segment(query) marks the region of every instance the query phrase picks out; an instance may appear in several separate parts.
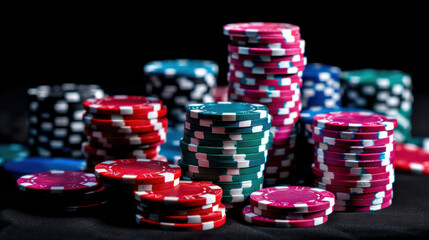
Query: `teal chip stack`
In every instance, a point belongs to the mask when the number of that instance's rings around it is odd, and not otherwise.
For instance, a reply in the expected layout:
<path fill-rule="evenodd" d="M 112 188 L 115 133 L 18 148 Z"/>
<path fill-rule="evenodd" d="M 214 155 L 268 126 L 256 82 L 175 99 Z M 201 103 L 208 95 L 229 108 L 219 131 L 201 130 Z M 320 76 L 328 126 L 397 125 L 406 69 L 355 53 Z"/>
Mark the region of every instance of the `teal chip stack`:
<path fill-rule="evenodd" d="M 182 159 L 178 162 L 182 169 L 182 178 L 197 181 L 208 181 L 220 186 L 223 190 L 222 203 L 230 207 L 247 201 L 251 193 L 262 188 L 264 181 L 263 173 L 269 149 L 272 142 L 271 125 L 271 117 L 268 113 L 268 108 L 260 104 L 256 104 L 240 102 L 217 102 L 213 103 L 190 104 L 186 110 L 186 119 L 183 137 L 180 142 L 182 153 Z"/>
<path fill-rule="evenodd" d="M 414 99 L 412 92 L 412 81 L 410 75 L 401 71 L 393 70 L 360 69 L 362 70 L 345 71 L 341 75 L 341 85 L 343 89 L 343 106 L 368 109 L 380 114 L 396 118 L 398 122 L 398 126 L 395 130 L 395 138 L 398 143 L 407 142 L 411 137 L 411 121 L 412 107 Z"/>

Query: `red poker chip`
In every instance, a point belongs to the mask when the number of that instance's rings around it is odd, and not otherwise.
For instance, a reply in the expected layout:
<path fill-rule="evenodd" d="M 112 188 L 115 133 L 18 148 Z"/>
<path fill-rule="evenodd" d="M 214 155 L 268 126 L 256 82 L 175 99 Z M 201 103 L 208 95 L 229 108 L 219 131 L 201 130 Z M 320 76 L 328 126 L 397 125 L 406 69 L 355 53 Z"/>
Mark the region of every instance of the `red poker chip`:
<path fill-rule="evenodd" d="M 228 24 L 223 27 L 224 33 L 226 35 L 234 35 L 255 36 L 261 35 L 264 36 L 291 36 L 299 34 L 300 30 L 299 26 L 287 23 L 263 22 L 251 22 L 247 23 L 236 23 Z"/>
<path fill-rule="evenodd" d="M 392 175 L 388 177 L 389 178 L 374 180 L 342 180 L 326 178 L 316 176 L 315 180 L 326 184 L 342 187 L 356 187 L 361 188 L 372 187 L 376 187 L 391 184 L 394 182 L 394 175 Z"/>
<path fill-rule="evenodd" d="M 225 225 L 224 224 L 226 220 L 226 216 L 223 217 L 219 220 L 205 222 L 199 223 L 178 223 L 162 222 L 150 220 L 139 214 L 136 214 L 136 220 L 138 224 L 145 224 L 153 227 L 157 227 L 161 229 L 177 230 L 194 231 L 200 231 L 209 230 L 220 227 L 220 226 Z"/>
<path fill-rule="evenodd" d="M 304 71 L 304 70 L 306 63 L 306 59 L 298 66 L 294 66 L 287 68 L 271 68 L 253 67 L 249 67 L 237 66 L 233 64 L 229 64 L 229 69 L 232 70 L 240 71 L 244 73 L 255 74 L 259 74 L 259 75 L 263 74 L 267 75 L 268 74 L 280 74 L 278 75 L 287 74 L 296 74 L 296 73 Z"/>
<path fill-rule="evenodd" d="M 384 145 L 395 142 L 394 141 L 394 137 L 395 136 L 391 135 L 387 138 L 383 139 L 379 139 L 373 140 L 375 139 L 356 140 L 340 139 L 327 137 L 323 137 L 318 135 L 313 134 L 312 137 L 314 141 L 324 143 L 329 145 L 340 146 L 350 147 L 351 146 L 363 146 L 367 147 L 380 145 Z M 273 119 L 272 123 L 275 120 Z"/>
<path fill-rule="evenodd" d="M 88 137 L 88 141 L 91 145 L 95 146 L 99 146 L 103 148 L 113 148 L 113 146 L 137 146 L 142 149 L 147 148 L 155 147 L 160 145 L 160 144 L 166 140 L 166 134 L 160 134 L 160 135 L 142 138 L 141 137 L 131 138 L 98 138 Z"/>
<path fill-rule="evenodd" d="M 114 157 L 117 156 L 116 160 L 124 157 L 117 157 L 120 156 L 125 156 L 131 158 L 151 158 L 155 157 L 160 150 L 160 147 L 158 146 L 152 148 L 144 149 L 136 149 L 132 150 L 122 149 L 118 150 L 114 149 L 109 150 L 109 149 L 98 148 L 91 145 L 86 142 L 85 141 L 82 145 L 82 149 L 85 154 L 96 156 L 110 156 Z M 143 157 L 145 156 L 150 156 L 148 157 Z"/>
<path fill-rule="evenodd" d="M 167 112 L 167 108 L 164 104 L 160 110 L 136 114 L 128 115 L 107 114 L 101 114 L 91 113 L 92 116 L 97 119 L 109 120 L 113 120 L 117 121 L 122 120 L 138 120 L 157 119 L 166 116 Z"/>
<path fill-rule="evenodd" d="M 373 187 L 360 188 L 358 187 L 344 187 L 332 185 L 327 184 L 316 181 L 314 182 L 315 186 L 319 188 L 334 192 L 342 192 L 358 194 L 363 194 L 379 192 L 383 191 L 387 191 L 392 189 L 392 184 L 385 185 Z"/>
<path fill-rule="evenodd" d="M 342 113 L 337 113 L 317 114 L 313 119 L 313 125 L 318 127 L 336 131 L 366 132 L 370 132 L 389 131 L 394 129 L 397 125 L 397 121 L 396 119 L 377 114 L 365 112 L 340 112 Z"/>
<path fill-rule="evenodd" d="M 255 225 L 270 227 L 296 228 L 305 227 L 311 227 L 323 224 L 328 220 L 328 216 L 324 216 L 315 218 L 305 219 L 293 220 L 279 219 L 263 217 L 254 213 L 250 205 L 243 208 L 242 212 L 242 216 L 245 221 Z"/>
<path fill-rule="evenodd" d="M 315 147 L 315 152 L 318 156 L 322 156 L 335 159 L 354 160 L 376 160 L 389 158 L 391 156 L 395 154 L 395 151 L 391 151 L 376 153 L 361 153 L 363 154 L 355 153 L 343 153 L 331 151 L 324 150 L 320 148 Z"/>
<path fill-rule="evenodd" d="M 252 212 L 263 217 L 267 218 L 280 219 L 291 220 L 312 219 L 326 216 L 330 215 L 333 211 L 333 207 L 327 209 L 322 211 L 309 213 L 279 213 L 275 211 L 271 211 L 260 209 L 256 207 L 252 206 L 250 206 Z"/>
<path fill-rule="evenodd" d="M 88 192 L 95 189 L 99 188 L 100 186 L 96 179 L 95 175 L 91 173 L 68 171 L 53 170 L 48 172 L 43 172 L 21 176 L 17 181 L 18 186 L 21 191 L 35 192 L 55 194 L 73 193 Z"/>
<path fill-rule="evenodd" d="M 321 189 L 301 186 L 286 186 L 284 187 L 279 186 L 275 187 L 266 188 L 253 192 L 250 197 L 250 201 L 251 205 L 264 210 L 283 212 L 296 212 L 305 213 L 326 210 L 334 205 L 335 197 L 333 193 Z"/>
<path fill-rule="evenodd" d="M 128 126 L 122 126 L 118 127 L 114 126 L 107 126 L 88 124 L 87 127 L 88 128 L 92 130 L 99 131 L 114 133 L 122 134 L 141 133 L 145 133 L 159 130 L 163 129 L 167 129 L 168 125 L 168 121 L 167 118 L 163 118 L 162 122 L 156 123 L 152 125 L 148 125 Z"/>
<path fill-rule="evenodd" d="M 181 181 L 180 184 L 172 188 L 158 191 L 141 191 L 135 192 L 135 197 L 137 201 L 147 203 L 152 203 L 171 205 L 176 205 L 189 207 L 194 206 L 198 206 L 216 203 L 219 202 L 222 196 L 222 188 L 216 185 L 206 182 Z"/>
<path fill-rule="evenodd" d="M 99 99 L 89 99 L 84 101 L 83 105 L 86 111 L 90 113 L 103 114 L 108 114 L 129 115 L 146 113 L 161 110 L 163 105 L 161 100 L 152 97 L 134 96 L 118 95 L 116 96 L 111 96 Z"/>
<path fill-rule="evenodd" d="M 162 134 L 166 133 L 166 129 L 163 128 L 155 131 L 152 131 L 144 133 L 131 133 L 133 134 L 125 133 L 119 133 L 100 131 L 92 130 L 88 128 L 84 128 L 84 132 L 87 136 L 95 138 L 142 138 L 158 136 Z"/>
<path fill-rule="evenodd" d="M 388 207 L 391 206 L 392 202 L 392 200 L 391 200 L 381 204 L 374 205 L 368 206 L 362 206 L 358 207 L 354 206 L 334 206 L 334 211 L 339 211 L 356 212 L 373 211 L 377 211 Z"/>
<path fill-rule="evenodd" d="M 336 159 L 319 156 L 315 153 L 315 161 L 331 166 L 350 167 L 377 167 L 391 165 L 394 163 L 394 155 L 389 158 L 380 160 L 350 160 Z"/>
<path fill-rule="evenodd" d="M 394 174 L 393 170 L 388 172 L 373 174 L 348 174 L 338 173 L 326 171 L 322 171 L 313 165 L 312 170 L 313 173 L 317 176 L 322 178 L 326 178 L 340 180 L 378 180 L 387 178 Z"/>
<path fill-rule="evenodd" d="M 263 43 L 267 44 L 272 43 L 279 43 L 288 42 L 286 43 L 295 42 L 301 40 L 301 35 L 299 34 L 295 34 L 297 35 L 287 36 L 260 36 L 254 37 L 240 36 L 236 35 L 230 36 L 230 40 L 234 42 L 251 43 Z"/>
<path fill-rule="evenodd" d="M 161 215 L 187 216 L 194 215 L 202 215 L 215 212 L 216 211 L 218 211 L 221 205 L 220 203 L 204 205 L 202 206 L 190 207 L 174 206 L 176 205 L 166 207 L 164 206 L 149 205 L 144 203 L 138 203 L 137 207 L 138 211 L 142 212 L 143 213 L 153 213 Z"/>
<path fill-rule="evenodd" d="M 343 153 L 349 153 L 364 154 L 387 152 L 392 151 L 394 150 L 396 145 L 396 141 L 392 141 L 394 142 L 388 144 L 375 146 L 337 146 L 325 144 L 326 143 L 316 142 L 314 143 L 315 148 L 318 148 L 329 151 Z"/>
<path fill-rule="evenodd" d="M 262 98 L 247 96 L 241 96 L 231 93 L 230 94 L 230 98 L 231 100 L 247 102 L 264 104 L 267 103 L 283 103 L 292 101 L 295 102 L 300 100 L 300 94 L 296 94 L 291 96 L 285 97 L 270 97 Z"/>
<path fill-rule="evenodd" d="M 398 170 L 406 172 L 410 172 L 416 174 L 420 174 L 429 175 L 429 153 L 424 150 L 424 149 L 412 144 L 396 144 L 396 153 L 395 166 Z"/>
<path fill-rule="evenodd" d="M 104 185 L 110 188 L 117 188 L 121 189 L 126 188 L 130 191 L 144 191 L 161 190 L 173 187 L 178 185 L 180 181 L 179 177 L 173 181 L 163 183 L 149 184 L 132 184 L 126 185 L 119 183 L 115 183 L 110 181 L 108 182 L 104 181 L 103 184 Z"/>
<path fill-rule="evenodd" d="M 120 160 L 109 161 L 105 161 L 95 166 L 95 175 L 103 181 L 117 181 L 130 184 L 153 184 L 171 182 L 179 178 L 181 174 L 181 170 L 179 166 L 169 163 L 168 163 L 146 159 L 118 159 Z"/>
<path fill-rule="evenodd" d="M 116 145 L 112 144 L 101 141 L 101 142 L 95 138 L 88 138 L 88 144 L 92 146 L 97 148 L 108 149 L 118 149 L 117 147 L 119 146 L 121 151 L 119 151 L 127 155 L 131 155 L 133 159 L 135 157 L 139 158 L 144 158 L 144 150 L 158 147 L 165 143 L 166 141 L 165 139 L 157 142 L 144 144 L 140 145 L 122 145 L 124 144 Z M 131 152 L 133 153 L 129 154 L 127 154 Z"/>
<path fill-rule="evenodd" d="M 392 171 L 394 168 L 392 164 L 391 165 L 376 167 L 355 167 L 335 166 L 320 163 L 316 161 L 315 160 L 314 165 L 315 167 L 323 171 L 347 174 L 376 174 L 388 172 Z"/>
<path fill-rule="evenodd" d="M 86 114 L 83 116 L 83 120 L 85 124 L 97 125 L 102 126 L 122 127 L 125 126 L 148 126 L 163 122 L 164 121 L 169 121 L 164 117 L 165 118 L 144 119 L 127 120 L 121 119 L 101 119 L 97 118 L 90 114 Z"/>

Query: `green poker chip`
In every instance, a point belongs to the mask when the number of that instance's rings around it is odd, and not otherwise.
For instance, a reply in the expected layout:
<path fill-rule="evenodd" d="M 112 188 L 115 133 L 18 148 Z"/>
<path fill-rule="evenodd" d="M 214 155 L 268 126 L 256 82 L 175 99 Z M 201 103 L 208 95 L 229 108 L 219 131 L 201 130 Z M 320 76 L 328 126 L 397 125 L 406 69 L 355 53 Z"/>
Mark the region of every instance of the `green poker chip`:
<path fill-rule="evenodd" d="M 211 175 L 198 173 L 186 172 L 182 172 L 182 175 L 186 176 L 198 181 L 201 180 L 211 181 L 218 182 L 235 182 L 240 181 L 255 180 L 261 178 L 263 175 L 263 171 L 260 172 L 247 174 L 237 175 Z"/>
<path fill-rule="evenodd" d="M 235 147 L 231 148 L 217 147 L 202 146 L 194 144 L 189 144 L 181 140 L 180 143 L 180 147 L 184 150 L 186 150 L 190 152 L 202 153 L 213 154 L 249 154 L 261 152 L 266 151 L 269 149 L 269 145 L 267 144 L 257 146 L 247 147 Z"/>
<path fill-rule="evenodd" d="M 228 141 L 235 141 L 252 140 L 265 138 L 269 137 L 270 133 L 270 131 L 269 130 L 261 132 L 245 134 L 216 134 L 199 131 L 190 130 L 186 128 L 184 128 L 184 135 L 186 135 L 190 137 L 202 140 L 207 140 Z"/>
<path fill-rule="evenodd" d="M 229 195 L 246 194 L 250 194 L 263 188 L 263 183 L 258 184 L 260 185 L 256 184 L 250 187 L 246 188 L 223 188 L 223 195 Z"/>
<path fill-rule="evenodd" d="M 263 132 L 271 129 L 271 123 L 267 123 L 267 124 L 250 127 L 242 128 L 236 128 L 216 127 L 204 127 L 196 125 L 190 124 L 189 122 L 185 122 L 185 128 L 189 129 L 190 130 L 203 132 L 215 134 L 240 134 L 247 133 L 245 134 L 252 133 L 256 133 Z"/>
<path fill-rule="evenodd" d="M 252 187 L 259 186 L 264 183 L 264 177 L 261 177 L 261 178 L 253 180 L 241 181 L 231 182 L 227 182 L 209 181 L 204 180 L 207 182 L 209 182 L 215 184 L 219 186 L 224 190 L 234 189 L 241 188 L 248 188 Z"/>
<path fill-rule="evenodd" d="M 268 109 L 265 105 L 260 104 L 241 102 L 214 102 L 210 103 L 205 103 L 191 104 L 187 106 L 187 112 L 189 112 L 189 117 L 197 119 L 205 119 L 221 121 L 235 121 L 254 120 L 266 118 L 268 117 Z"/>
<path fill-rule="evenodd" d="M 198 160 L 198 159 L 183 157 L 182 155 L 182 162 L 185 163 L 192 165 L 196 165 L 201 167 L 212 168 L 246 168 L 259 166 L 266 163 L 266 158 L 262 158 L 249 161 L 220 161 Z"/>
<path fill-rule="evenodd" d="M 220 121 L 204 119 L 199 119 L 193 118 L 189 116 L 189 112 L 187 112 L 187 115 L 186 122 L 189 122 L 190 124 L 204 127 L 215 127 L 236 128 L 246 128 L 255 126 L 264 125 L 270 123 L 272 119 L 271 115 L 268 115 L 268 117 L 260 119 L 253 120 L 235 121 Z"/>
<path fill-rule="evenodd" d="M 221 202 L 226 202 L 230 203 L 243 202 L 248 200 L 251 194 L 251 193 L 247 194 L 241 194 L 227 195 L 223 195 L 221 199 Z"/>
<path fill-rule="evenodd" d="M 255 173 L 266 170 L 265 169 L 265 165 L 264 164 L 253 167 L 245 168 L 230 168 L 226 169 L 218 168 L 211 168 L 201 167 L 196 165 L 192 165 L 181 161 L 180 160 L 179 165 L 182 169 L 183 172 L 188 172 L 204 174 L 213 175 L 237 175 Z"/>
<path fill-rule="evenodd" d="M 204 153 L 194 152 L 187 151 L 182 149 L 182 157 L 191 158 L 202 160 L 206 160 L 218 162 L 217 161 L 223 162 L 221 161 L 250 161 L 267 157 L 268 153 L 267 151 L 260 152 L 256 153 L 244 154 L 208 154 Z"/>
<path fill-rule="evenodd" d="M 412 84 L 410 75 L 400 71 L 394 70 L 386 70 L 366 69 L 357 70 L 347 71 L 342 72 L 341 78 L 349 84 L 353 86 L 353 85 L 357 85 L 368 84 L 374 85 L 380 88 L 392 88 L 396 84 L 400 84 L 406 87 L 410 87 Z"/>
<path fill-rule="evenodd" d="M 208 140 L 203 140 L 195 138 L 193 138 L 187 135 L 183 135 L 183 136 L 182 140 L 186 143 L 191 144 L 195 144 L 200 146 L 219 147 L 227 148 L 238 147 L 246 147 L 257 146 L 267 144 L 271 144 L 273 136 L 274 135 L 270 132 L 268 138 L 254 139 L 250 140 L 236 141 L 230 141 Z"/>

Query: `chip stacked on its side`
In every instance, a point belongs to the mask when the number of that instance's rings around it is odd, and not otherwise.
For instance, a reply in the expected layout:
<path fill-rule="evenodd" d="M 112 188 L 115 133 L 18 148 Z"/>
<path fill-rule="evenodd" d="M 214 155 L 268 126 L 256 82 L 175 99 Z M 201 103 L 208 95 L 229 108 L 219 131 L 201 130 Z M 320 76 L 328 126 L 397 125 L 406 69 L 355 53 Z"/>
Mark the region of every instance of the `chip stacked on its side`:
<path fill-rule="evenodd" d="M 223 190 L 222 202 L 230 207 L 246 201 L 252 192 L 261 189 L 264 179 L 263 174 L 268 153 L 272 140 L 272 135 L 269 130 L 271 126 L 271 118 L 266 107 L 260 104 L 237 102 L 218 102 L 214 103 L 191 104 L 187 108 L 185 127 L 183 137 L 180 143 L 182 150 L 182 158 L 179 164 L 182 168 L 183 177 L 197 181 L 208 181 L 220 186 Z"/>
<path fill-rule="evenodd" d="M 413 144 L 408 143 L 404 144 L 397 144 L 395 151 L 396 156 L 395 163 L 395 168 L 403 172 L 407 172 L 419 175 L 429 175 L 429 150 L 425 150 L 425 149 Z"/>
<path fill-rule="evenodd" d="M 156 159 L 160 150 L 160 145 L 164 143 L 166 139 L 166 133 L 168 125 L 168 121 L 166 117 L 167 110 L 162 101 L 156 98 L 139 96 L 125 96 L 119 95 L 96 99 L 89 99 L 84 102 L 84 107 L 86 111 L 83 120 L 86 125 L 85 132 L 88 137 L 88 141 L 82 144 L 83 151 L 87 160 L 87 169 L 92 170 L 95 165 L 103 161 L 125 158 L 139 158 Z M 160 158 L 160 160 L 165 160 L 165 158 Z"/>
<path fill-rule="evenodd" d="M 165 104 L 169 110 L 166 116 L 169 120 L 169 126 L 174 127 L 178 125 L 181 127 L 185 120 L 185 108 L 188 104 L 204 102 L 214 102 L 211 89 L 217 85 L 218 64 L 214 62 L 207 60 L 173 59 L 169 60 L 153 61 L 146 64 L 143 69 L 146 76 L 148 76 L 148 81 L 146 86 L 147 94 L 161 99 Z"/>
<path fill-rule="evenodd" d="M 315 177 L 315 186 L 331 191 L 336 194 L 335 211 L 373 211 L 382 209 L 391 205 L 393 196 L 392 187 L 395 178 L 394 171 L 395 149 L 394 130 L 397 125 L 397 120 L 377 114 L 365 112 L 342 112 L 338 113 L 317 114 L 313 119 L 313 138 L 315 142 L 315 150 L 313 170 Z"/>
<path fill-rule="evenodd" d="M 221 203 L 222 193 L 222 189 L 218 186 L 210 183 L 204 182 L 181 181 L 178 185 L 169 189 L 148 191 L 136 191 L 135 196 L 137 203 L 137 210 L 136 219 L 137 223 L 146 225 L 157 228 L 166 229 L 178 230 L 197 231 L 214 229 L 223 225 L 226 219 L 225 208 Z"/>
<path fill-rule="evenodd" d="M 341 85 L 344 93 L 343 97 L 343 105 L 349 107 L 354 107 L 367 109 L 391 117 L 396 118 L 398 122 L 398 126 L 395 130 L 395 138 L 398 143 L 407 142 L 411 137 L 411 121 L 412 107 L 414 100 L 412 92 L 412 83 L 411 76 L 403 72 L 394 70 L 385 70 L 364 69 L 360 70 L 346 71 L 342 73 L 341 79 L 342 81 Z"/>
<path fill-rule="evenodd" d="M 295 157 L 296 128 L 295 124 L 298 120 L 301 107 L 301 97 L 300 88 L 302 84 L 302 76 L 307 60 L 304 56 L 305 41 L 301 39 L 300 28 L 295 25 L 284 23 L 275 23 L 253 22 L 251 23 L 238 23 L 228 24 L 223 27 L 224 35 L 229 36 L 231 42 L 228 46 L 229 56 L 228 55 L 229 67 L 228 79 L 229 83 L 229 100 L 257 103 L 267 106 L 272 117 L 271 128 L 273 135 L 273 147 L 269 151 L 265 172 L 265 186 L 272 186 L 286 182 L 289 178 Z"/>
<path fill-rule="evenodd" d="M 328 191 L 317 188 L 306 187 L 302 186 L 290 186 L 282 187 L 278 186 L 276 187 L 264 188 L 253 193 L 250 197 L 250 205 L 242 209 L 242 216 L 245 221 L 255 225 L 270 227 L 294 228 L 318 226 L 326 222 L 329 216 L 333 211 L 335 200 L 335 195 Z"/>
<path fill-rule="evenodd" d="M 303 78 L 303 85 L 301 90 L 302 96 L 302 106 L 304 110 L 313 107 L 317 106 L 325 108 L 336 108 L 341 107 L 341 93 L 340 76 L 341 70 L 337 67 L 319 63 L 312 63 L 307 65 L 303 73 L 302 80 Z"/>

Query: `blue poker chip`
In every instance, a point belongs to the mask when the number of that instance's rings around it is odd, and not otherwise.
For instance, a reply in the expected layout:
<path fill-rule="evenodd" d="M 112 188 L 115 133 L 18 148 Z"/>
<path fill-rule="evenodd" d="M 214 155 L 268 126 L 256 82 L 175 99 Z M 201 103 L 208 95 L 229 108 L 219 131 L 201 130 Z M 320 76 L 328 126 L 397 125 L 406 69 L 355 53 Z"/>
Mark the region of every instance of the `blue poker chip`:
<path fill-rule="evenodd" d="M 218 75 L 218 64 L 212 61 L 206 60 L 201 60 L 179 59 L 170 60 L 153 61 L 146 64 L 143 69 L 146 75 L 157 74 L 169 76 L 185 76 L 197 78 L 204 78 L 207 74 Z"/>
<path fill-rule="evenodd" d="M 173 128 L 168 130 L 167 133 L 167 141 L 163 144 L 161 145 L 161 149 L 159 153 L 159 155 L 165 156 L 169 162 L 177 164 L 177 162 L 180 158 L 181 156 L 180 139 L 182 138 L 183 134 L 183 126 L 179 129 L 177 129 Z"/>
<path fill-rule="evenodd" d="M 85 159 L 56 158 L 34 157 L 30 157 L 19 161 L 9 161 L 4 164 L 4 169 L 12 174 L 13 178 L 16 179 L 24 175 L 54 170 L 73 171 L 83 171 L 86 166 Z"/>
<path fill-rule="evenodd" d="M 330 79 L 334 78 L 335 79 L 339 79 L 341 73 L 341 69 L 338 67 L 330 65 L 319 63 L 311 63 L 307 64 L 303 73 L 303 78 L 313 78 L 321 80 L 324 79 Z"/>
<path fill-rule="evenodd" d="M 300 115 L 301 120 L 306 124 L 312 124 L 313 122 L 313 118 L 318 114 L 330 113 L 339 112 L 373 112 L 365 109 L 353 108 L 342 107 L 336 108 L 313 107 L 310 108 L 302 111 Z"/>

